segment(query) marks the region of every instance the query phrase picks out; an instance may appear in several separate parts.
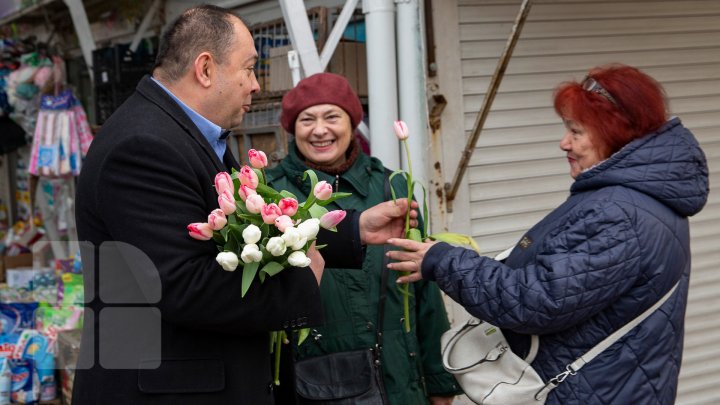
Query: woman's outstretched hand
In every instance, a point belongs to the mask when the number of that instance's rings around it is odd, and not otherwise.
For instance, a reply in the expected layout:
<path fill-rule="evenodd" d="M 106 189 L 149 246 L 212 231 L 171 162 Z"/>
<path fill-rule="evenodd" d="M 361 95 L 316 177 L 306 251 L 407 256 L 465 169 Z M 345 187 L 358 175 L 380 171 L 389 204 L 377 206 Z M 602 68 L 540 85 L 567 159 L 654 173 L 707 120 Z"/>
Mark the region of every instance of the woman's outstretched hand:
<path fill-rule="evenodd" d="M 394 238 L 387 241 L 388 243 L 404 250 L 395 250 L 387 252 L 387 256 L 396 262 L 388 264 L 388 268 L 392 270 L 404 272 L 409 272 L 410 274 L 406 276 L 402 276 L 397 279 L 397 283 L 405 283 L 414 282 L 423 278 L 421 272 L 423 259 L 428 250 L 433 246 L 435 242 L 418 242 L 407 239 L 398 239 Z"/>

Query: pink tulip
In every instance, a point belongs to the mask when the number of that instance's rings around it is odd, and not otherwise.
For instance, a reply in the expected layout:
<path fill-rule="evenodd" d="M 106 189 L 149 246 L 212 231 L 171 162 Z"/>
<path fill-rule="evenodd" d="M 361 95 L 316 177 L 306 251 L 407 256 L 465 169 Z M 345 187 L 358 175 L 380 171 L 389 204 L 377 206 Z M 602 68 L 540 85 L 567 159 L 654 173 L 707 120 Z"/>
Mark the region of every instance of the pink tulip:
<path fill-rule="evenodd" d="M 245 185 L 241 184 L 238 190 L 238 194 L 240 198 L 244 201 L 246 201 L 247 197 L 250 195 L 257 194 L 257 192 L 253 189 Z"/>
<path fill-rule="evenodd" d="M 278 204 L 281 210 L 283 215 L 292 216 L 297 212 L 298 208 L 298 201 L 293 198 L 282 198 Z"/>
<path fill-rule="evenodd" d="M 277 204 L 273 203 L 265 205 L 261 210 L 261 215 L 265 224 L 274 224 L 277 218 L 283 214 Z"/>
<path fill-rule="evenodd" d="M 325 229 L 330 229 L 334 228 L 344 219 L 346 215 L 346 211 L 342 210 L 333 210 L 323 215 L 320 219 L 320 226 Z"/>
<path fill-rule="evenodd" d="M 245 202 L 247 209 L 250 213 L 257 214 L 261 213 L 262 209 L 266 205 L 264 200 L 261 196 L 257 194 L 253 194 L 248 196 Z"/>
<path fill-rule="evenodd" d="M 223 228 L 227 223 L 227 219 L 225 214 L 222 209 L 214 209 L 208 217 L 208 223 L 213 230 L 219 230 Z"/>
<path fill-rule="evenodd" d="M 285 230 L 289 227 L 295 226 L 294 225 L 293 221 L 290 217 L 286 215 L 281 215 L 275 219 L 275 225 L 281 232 L 285 232 Z"/>
<path fill-rule="evenodd" d="M 317 199 L 322 201 L 326 200 L 330 198 L 332 194 L 332 186 L 326 181 L 321 181 L 316 184 L 314 191 L 314 195 Z"/>
<path fill-rule="evenodd" d="M 187 226 L 189 232 L 189 236 L 195 239 L 205 241 L 211 239 L 213 235 L 213 230 L 208 223 L 192 223 Z"/>
<path fill-rule="evenodd" d="M 397 138 L 402 141 L 407 139 L 409 136 L 409 131 L 407 126 L 405 122 L 401 120 L 396 120 L 393 125 L 394 127 L 394 131 Z"/>
<path fill-rule="evenodd" d="M 257 188 L 259 180 L 257 175 L 250 166 L 245 165 L 241 169 L 239 173 L 239 177 L 241 184 L 253 189 L 253 190 Z"/>
<path fill-rule="evenodd" d="M 261 151 L 258 151 L 254 149 L 250 149 L 248 152 L 249 159 L 251 166 L 257 169 L 261 169 L 267 166 L 268 164 L 267 158 L 265 153 Z"/>
<path fill-rule="evenodd" d="M 218 194 L 219 195 L 223 194 L 225 190 L 229 190 L 231 194 L 234 192 L 234 188 L 231 176 L 226 172 L 219 172 L 215 177 L 215 187 Z"/>
<path fill-rule="evenodd" d="M 229 215 L 236 211 L 236 205 L 235 200 L 230 190 L 225 190 L 218 198 L 218 205 L 225 215 Z"/>

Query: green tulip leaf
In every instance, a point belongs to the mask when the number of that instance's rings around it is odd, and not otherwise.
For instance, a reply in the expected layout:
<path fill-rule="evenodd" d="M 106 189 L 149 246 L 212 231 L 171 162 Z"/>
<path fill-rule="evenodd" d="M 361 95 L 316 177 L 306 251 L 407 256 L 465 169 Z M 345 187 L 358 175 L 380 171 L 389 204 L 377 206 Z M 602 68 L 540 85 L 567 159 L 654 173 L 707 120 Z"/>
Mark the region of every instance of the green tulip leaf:
<path fill-rule="evenodd" d="M 321 201 L 317 201 L 317 204 L 323 206 L 327 205 L 333 202 L 338 199 L 348 197 L 352 195 L 352 193 L 342 192 L 332 193 L 331 197 L 326 200 Z"/>
<path fill-rule="evenodd" d="M 325 208 L 322 206 L 315 204 L 317 205 L 312 205 L 308 210 L 312 218 L 319 218 L 328 213 L 329 211 Z"/>
<path fill-rule="evenodd" d="M 415 241 L 422 242 L 422 235 L 420 230 L 415 228 L 410 228 L 407 233 L 406 238 Z"/>
<path fill-rule="evenodd" d="M 261 274 L 266 274 L 271 277 L 277 274 L 283 270 L 284 268 L 281 264 L 274 261 L 272 261 L 268 263 L 260 270 Z"/>
<path fill-rule="evenodd" d="M 303 328 L 298 331 L 298 341 L 297 345 L 300 346 L 310 334 L 310 329 L 308 328 Z"/>
<path fill-rule="evenodd" d="M 243 270 L 241 290 L 241 296 L 244 297 L 249 289 L 256 274 L 259 266 L 259 262 L 252 262 L 243 266 Z"/>

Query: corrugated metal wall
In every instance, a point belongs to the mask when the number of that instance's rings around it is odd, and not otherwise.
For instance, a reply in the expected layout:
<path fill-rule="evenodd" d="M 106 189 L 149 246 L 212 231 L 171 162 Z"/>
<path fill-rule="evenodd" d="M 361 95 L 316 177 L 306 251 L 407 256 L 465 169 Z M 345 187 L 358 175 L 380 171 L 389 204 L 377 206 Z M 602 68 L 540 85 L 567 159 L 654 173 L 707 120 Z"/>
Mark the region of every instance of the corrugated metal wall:
<path fill-rule="evenodd" d="M 714 190 L 720 175 L 720 0 L 661 1 L 649 0 L 608 1 L 590 0 L 536 0 L 473 156 L 466 178 L 469 183 L 471 232 L 487 255 L 497 252 L 516 242 L 523 232 L 565 199 L 571 181 L 566 160 L 557 146 L 564 128 L 552 109 L 551 98 L 554 87 L 563 80 L 582 78 L 589 67 L 611 62 L 621 62 L 639 67 L 660 81 L 665 87 L 671 101 L 671 109 L 697 136 L 707 155 L 711 172 L 711 197 L 704 211 L 692 219 L 693 269 L 686 327 L 685 352 L 677 404 L 708 404 L 720 403 L 720 193 Z M 458 11 L 465 131 L 471 130 L 499 56 L 502 52 L 521 0 L 457 0 Z M 468 221 L 456 212 L 453 222 Z"/>

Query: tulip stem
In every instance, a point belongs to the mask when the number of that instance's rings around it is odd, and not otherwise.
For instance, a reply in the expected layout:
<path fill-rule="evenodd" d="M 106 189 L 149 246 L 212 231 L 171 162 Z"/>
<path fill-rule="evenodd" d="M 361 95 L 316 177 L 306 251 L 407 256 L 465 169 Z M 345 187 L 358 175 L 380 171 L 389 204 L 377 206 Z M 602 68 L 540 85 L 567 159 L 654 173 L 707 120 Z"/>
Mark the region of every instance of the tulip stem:
<path fill-rule="evenodd" d="M 412 169 L 411 156 L 407 140 L 402 140 L 405 149 L 407 161 L 407 172 L 406 176 L 407 186 L 407 199 L 408 207 L 405 219 L 405 237 L 410 238 L 410 207 L 412 199 L 414 185 L 413 184 Z M 401 286 L 403 297 L 403 305 L 404 323 L 406 334 L 411 331 L 409 303 L 409 283 L 406 283 Z M 402 276 L 407 276 L 411 272 L 402 272 Z"/>
<path fill-rule="evenodd" d="M 278 387 L 280 384 L 279 377 L 280 363 L 281 345 L 284 339 L 285 331 L 277 331 L 276 334 L 275 348 L 274 377 L 274 384 Z"/>

